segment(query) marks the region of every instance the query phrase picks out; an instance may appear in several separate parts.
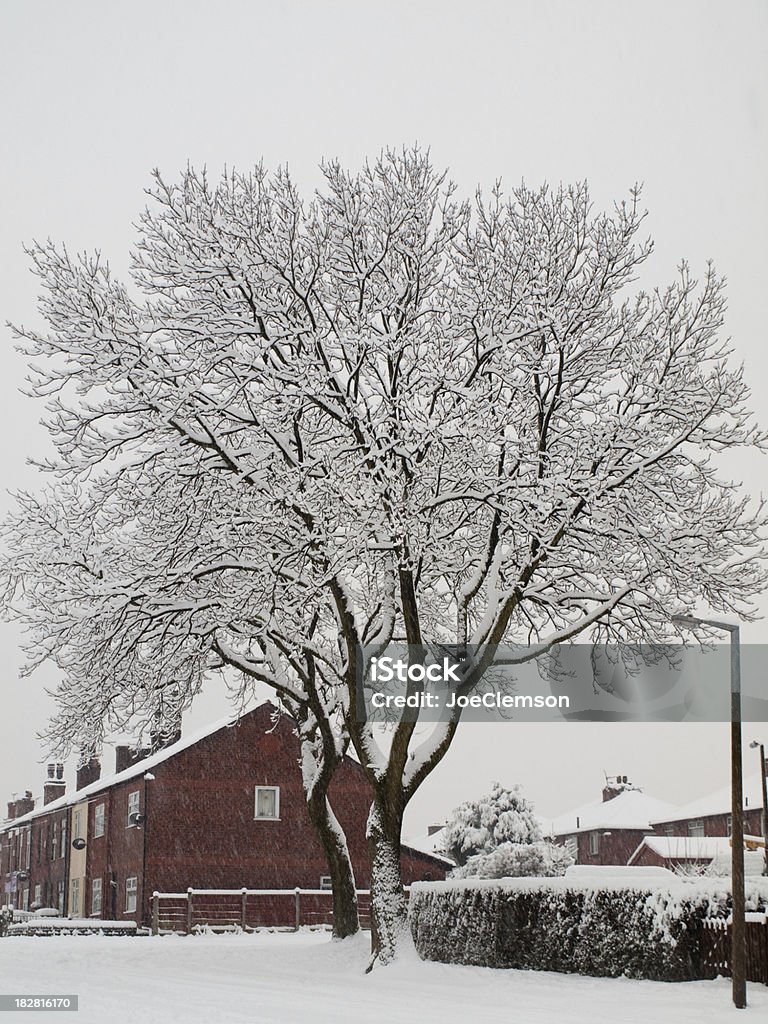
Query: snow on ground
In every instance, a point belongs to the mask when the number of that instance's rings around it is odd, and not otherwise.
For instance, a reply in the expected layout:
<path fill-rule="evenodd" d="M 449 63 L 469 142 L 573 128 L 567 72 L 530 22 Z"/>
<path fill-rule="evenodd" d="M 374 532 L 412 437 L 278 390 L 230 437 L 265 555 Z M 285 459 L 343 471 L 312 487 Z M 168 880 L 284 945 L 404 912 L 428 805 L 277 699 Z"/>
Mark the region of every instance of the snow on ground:
<path fill-rule="evenodd" d="M 466 1024 L 469 1020 L 491 1024 L 591 1024 L 597 1019 L 620 1024 L 715 1024 L 725 1021 L 768 1020 L 768 987 L 749 984 L 747 1012 L 732 1009 L 729 980 L 671 984 L 444 965 L 419 961 L 412 952 L 392 966 L 364 975 L 369 935 L 337 944 L 320 932 L 186 937 L 10 937 L 0 940 L 0 992 L 19 994 L 78 994 L 81 1002 L 76 1024 L 230 1024 L 304 1024 Z M 50 1013 L 25 1012 L 24 1020 L 51 1023 Z"/>

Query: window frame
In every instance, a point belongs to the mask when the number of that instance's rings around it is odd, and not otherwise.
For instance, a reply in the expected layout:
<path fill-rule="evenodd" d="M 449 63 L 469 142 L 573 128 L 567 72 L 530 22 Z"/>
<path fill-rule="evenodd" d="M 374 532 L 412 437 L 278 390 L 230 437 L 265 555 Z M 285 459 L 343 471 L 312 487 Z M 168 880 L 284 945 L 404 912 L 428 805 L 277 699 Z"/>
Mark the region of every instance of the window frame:
<path fill-rule="evenodd" d="M 103 837 L 105 833 L 106 813 L 106 806 L 103 801 L 95 805 L 94 812 L 94 827 L 93 838 Z"/>
<path fill-rule="evenodd" d="M 138 826 L 130 821 L 130 818 L 133 813 L 140 814 L 140 806 L 141 790 L 136 790 L 128 793 L 127 828 L 138 827 Z M 135 797 L 135 801 L 132 799 Z"/>
<path fill-rule="evenodd" d="M 91 894 L 91 911 L 90 916 L 102 917 L 103 899 L 103 881 L 101 877 L 92 879 Z M 98 907 L 96 904 L 96 898 L 98 892 Z"/>
<path fill-rule="evenodd" d="M 81 916 L 80 905 L 80 898 L 81 894 L 80 889 L 80 877 L 71 879 L 70 893 L 71 897 L 70 917 L 73 913 L 77 916 Z"/>
<path fill-rule="evenodd" d="M 135 875 L 126 877 L 125 884 L 125 908 L 124 913 L 136 913 L 138 904 L 138 876 Z"/>
<path fill-rule="evenodd" d="M 705 831 L 703 819 L 690 819 L 688 822 L 688 836 L 695 838 L 705 838 Z"/>
<path fill-rule="evenodd" d="M 280 821 L 280 787 L 272 785 L 256 785 L 254 796 L 254 820 L 261 821 Z M 274 793 L 275 797 L 275 811 L 274 815 L 269 815 L 259 814 L 259 800 L 260 792 L 268 791 Z"/>
<path fill-rule="evenodd" d="M 600 851 L 600 838 L 598 830 L 593 830 L 589 832 L 589 852 L 590 856 L 598 856 Z"/>

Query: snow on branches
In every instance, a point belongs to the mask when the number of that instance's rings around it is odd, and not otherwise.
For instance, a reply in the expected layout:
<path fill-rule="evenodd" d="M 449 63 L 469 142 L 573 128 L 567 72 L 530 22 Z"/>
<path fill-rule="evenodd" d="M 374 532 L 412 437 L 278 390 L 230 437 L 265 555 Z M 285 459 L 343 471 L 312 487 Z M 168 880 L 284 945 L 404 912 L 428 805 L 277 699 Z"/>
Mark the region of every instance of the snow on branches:
<path fill-rule="evenodd" d="M 212 665 L 232 665 L 248 680 L 266 682 L 303 717 L 309 786 L 352 740 L 380 801 L 379 832 L 394 844 L 405 804 L 448 749 L 458 718 L 444 721 L 414 750 L 414 723 L 403 721 L 385 744 L 355 715 L 360 644 L 468 642 L 488 651 L 502 642 L 551 644 L 590 632 L 601 641 L 670 639 L 669 615 L 695 602 L 746 617 L 763 582 L 762 514 L 718 475 L 712 456 L 732 446 L 765 444 L 750 418 L 747 388 L 723 338 L 724 283 L 710 266 L 698 283 L 684 264 L 675 282 L 647 293 L 634 280 L 650 253 L 637 191 L 607 214 L 594 211 L 586 186 L 527 188 L 464 201 L 422 151 L 386 152 L 354 173 L 328 162 L 322 190 L 305 202 L 286 171 L 226 172 L 217 183 L 190 167 L 173 183 L 156 173 L 132 255 L 132 284 L 116 282 L 101 255 L 75 255 L 50 242 L 28 249 L 41 285 L 42 327 L 15 330 L 31 362 L 31 392 L 47 401 L 47 423 L 58 453 L 48 467 L 55 484 L 44 497 L 21 497 L 19 514 L 7 524 L 6 604 L 29 622 L 31 659 L 53 658 L 63 670 L 57 728 L 68 740 L 107 716 L 156 711 L 169 684 L 184 681 L 174 700 L 185 702 Z"/>

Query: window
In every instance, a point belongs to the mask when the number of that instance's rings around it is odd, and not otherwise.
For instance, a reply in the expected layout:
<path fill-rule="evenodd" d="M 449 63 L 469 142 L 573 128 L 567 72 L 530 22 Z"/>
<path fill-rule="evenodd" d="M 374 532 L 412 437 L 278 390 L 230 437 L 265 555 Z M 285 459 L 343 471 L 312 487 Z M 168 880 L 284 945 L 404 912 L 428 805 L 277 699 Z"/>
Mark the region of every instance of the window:
<path fill-rule="evenodd" d="M 137 876 L 132 876 L 126 879 L 125 892 L 125 913 L 132 913 L 136 911 L 137 903 Z"/>
<path fill-rule="evenodd" d="M 704 837 L 705 834 L 703 821 L 699 820 L 693 820 L 688 822 L 688 835 L 694 837 Z"/>
<path fill-rule="evenodd" d="M 595 831 L 589 832 L 589 853 L 593 856 L 598 855 L 599 851 L 599 833 Z"/>
<path fill-rule="evenodd" d="M 726 821 L 726 835 L 731 838 L 732 835 L 732 816 L 727 814 Z"/>
<path fill-rule="evenodd" d="M 92 883 L 91 914 L 93 916 L 101 916 L 102 908 L 102 878 L 95 878 Z"/>
<path fill-rule="evenodd" d="M 63 818 L 61 823 L 60 844 L 60 858 L 64 858 L 66 856 L 67 836 L 67 824 L 68 826 L 67 817 Z"/>
<path fill-rule="evenodd" d="M 674 835 L 674 825 L 665 825 L 664 830 L 664 835 L 669 837 Z"/>
<path fill-rule="evenodd" d="M 99 837 L 104 835 L 105 829 L 105 803 L 101 803 L 96 805 L 94 815 L 94 837 Z"/>
<path fill-rule="evenodd" d="M 255 793 L 255 819 L 271 819 L 275 820 L 279 819 L 279 787 L 265 786 L 256 786 Z"/>
<path fill-rule="evenodd" d="M 50 856 L 51 860 L 56 859 L 58 851 L 58 843 L 57 822 L 54 820 L 52 827 L 52 839 L 50 851 Z"/>
<path fill-rule="evenodd" d="M 320 889 L 328 891 L 332 889 L 332 881 L 331 876 L 323 875 L 320 878 Z"/>
<path fill-rule="evenodd" d="M 42 897 L 41 884 L 37 883 L 34 888 L 34 902 L 38 907 L 42 905 L 41 900 Z"/>
<path fill-rule="evenodd" d="M 82 820 L 81 810 L 76 810 L 73 815 L 73 839 L 81 838 Z"/>
<path fill-rule="evenodd" d="M 135 791 L 128 794 L 128 825 L 130 826 L 134 824 L 131 820 L 131 814 L 139 814 L 140 800 L 140 791 Z"/>
<path fill-rule="evenodd" d="M 71 899 L 70 916 L 76 916 L 80 914 L 80 878 L 74 878 L 71 883 Z"/>
<path fill-rule="evenodd" d="M 57 905 L 60 915 L 64 915 L 65 891 L 65 884 L 63 880 L 57 883 Z"/>

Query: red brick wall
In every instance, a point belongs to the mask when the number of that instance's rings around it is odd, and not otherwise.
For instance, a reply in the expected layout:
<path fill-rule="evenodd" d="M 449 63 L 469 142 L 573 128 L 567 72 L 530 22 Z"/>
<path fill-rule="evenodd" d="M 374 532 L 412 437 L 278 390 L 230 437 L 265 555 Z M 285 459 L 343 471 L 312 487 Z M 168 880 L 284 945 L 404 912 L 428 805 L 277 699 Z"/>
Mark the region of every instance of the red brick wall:
<path fill-rule="evenodd" d="M 645 835 L 652 834 L 649 830 L 637 830 L 623 829 L 609 830 L 601 829 L 597 831 L 598 839 L 598 853 L 593 855 L 590 851 L 590 836 L 594 833 L 588 832 L 574 834 L 577 841 L 577 864 L 583 865 L 625 865 L 642 840 Z M 556 841 L 561 845 L 565 845 L 566 836 L 559 836 Z M 606 830 L 611 833 L 606 835 Z"/>
<path fill-rule="evenodd" d="M 698 818 L 703 824 L 705 836 L 723 837 L 728 835 L 727 813 Z M 691 819 L 686 818 L 672 822 L 659 823 L 654 826 L 654 833 L 660 835 L 689 836 L 688 824 Z M 745 834 L 762 835 L 761 812 L 758 807 L 744 810 L 743 820 Z"/>

